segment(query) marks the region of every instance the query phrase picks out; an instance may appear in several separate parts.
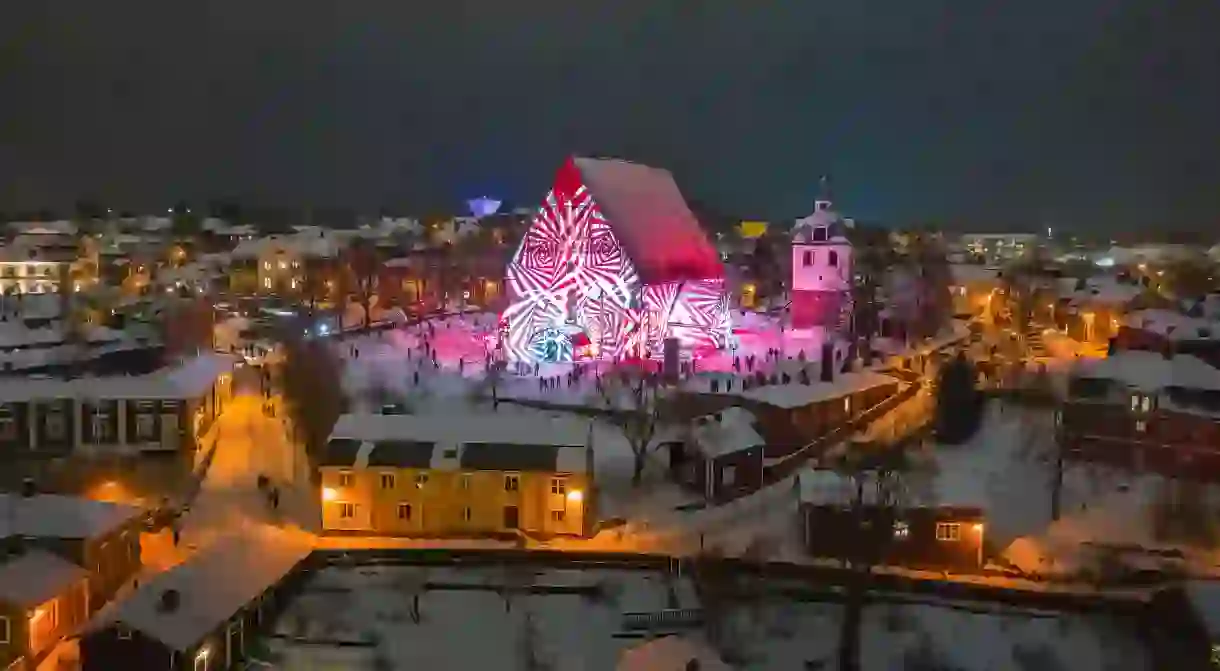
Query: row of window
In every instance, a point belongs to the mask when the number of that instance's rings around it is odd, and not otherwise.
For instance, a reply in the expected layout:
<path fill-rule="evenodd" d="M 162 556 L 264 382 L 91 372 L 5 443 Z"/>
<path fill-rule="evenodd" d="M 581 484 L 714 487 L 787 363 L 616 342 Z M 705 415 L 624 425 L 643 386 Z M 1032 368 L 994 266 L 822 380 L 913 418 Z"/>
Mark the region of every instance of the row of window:
<path fill-rule="evenodd" d="M 339 510 L 339 518 L 344 519 L 355 519 L 359 510 L 359 503 L 343 502 L 338 504 Z M 401 502 L 397 505 L 396 514 L 398 520 L 409 522 L 413 519 L 414 507 L 412 503 Z M 550 512 L 550 519 L 555 522 L 564 522 L 566 518 L 566 509 L 557 509 Z M 464 506 L 461 511 L 461 518 L 463 522 L 470 522 L 472 518 L 472 509 Z"/>
<path fill-rule="evenodd" d="M 815 252 L 809 250 L 803 251 L 802 264 L 805 268 L 814 265 L 816 260 Z M 827 262 L 829 267 L 837 267 L 838 263 L 838 254 L 836 250 L 828 250 L 828 255 Z"/>
<path fill-rule="evenodd" d="M 391 490 L 396 487 L 398 481 L 397 474 L 392 472 L 385 472 L 380 474 L 379 482 L 381 489 Z M 509 492 L 519 491 L 521 477 L 517 474 L 506 474 L 503 481 L 504 491 Z M 565 478 L 552 478 L 550 484 L 551 494 L 565 495 L 567 491 Z M 342 488 L 352 487 L 354 481 L 354 474 L 350 472 L 340 472 L 338 485 Z M 415 474 L 414 483 L 417 488 L 422 488 L 429 480 L 428 474 L 423 472 Z M 459 488 L 464 489 L 470 489 L 471 474 L 463 473 L 459 479 Z"/>
<path fill-rule="evenodd" d="M 90 417 L 90 434 L 95 443 L 117 440 L 116 429 L 108 414 L 98 413 Z M 67 440 L 68 422 L 65 413 L 53 413 L 45 416 L 43 424 L 46 440 Z M 156 418 L 152 415 L 141 414 L 135 416 L 133 435 L 128 436 L 129 440 L 146 441 L 158 439 L 156 431 Z M 18 425 L 14 417 L 0 417 L 0 440 L 11 441 L 18 439 Z"/>
<path fill-rule="evenodd" d="M 936 536 L 936 540 L 946 542 L 957 542 L 961 540 L 961 524 L 954 522 L 943 522 L 937 524 L 935 532 Z M 908 523 L 904 522 L 896 522 L 894 525 L 894 538 L 904 539 L 910 537 L 910 527 Z"/>

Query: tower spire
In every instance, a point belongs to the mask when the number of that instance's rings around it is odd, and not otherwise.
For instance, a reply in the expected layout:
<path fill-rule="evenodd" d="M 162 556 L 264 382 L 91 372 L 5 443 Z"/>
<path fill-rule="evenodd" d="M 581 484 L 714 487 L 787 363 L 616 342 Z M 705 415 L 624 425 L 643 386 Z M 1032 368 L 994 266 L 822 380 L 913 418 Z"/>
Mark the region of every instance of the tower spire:
<path fill-rule="evenodd" d="M 829 176 L 824 175 L 819 178 L 819 186 L 817 199 L 815 202 L 815 211 L 832 210 L 833 199 Z"/>

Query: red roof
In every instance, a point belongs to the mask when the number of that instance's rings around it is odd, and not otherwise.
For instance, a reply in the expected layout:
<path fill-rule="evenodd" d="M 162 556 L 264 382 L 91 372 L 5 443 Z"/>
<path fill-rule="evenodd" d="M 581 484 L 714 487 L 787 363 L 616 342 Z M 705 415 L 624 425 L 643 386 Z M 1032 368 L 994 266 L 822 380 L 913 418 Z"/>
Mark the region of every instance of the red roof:
<path fill-rule="evenodd" d="M 555 188 L 568 194 L 584 184 L 639 274 L 642 282 L 649 285 L 683 281 L 724 278 L 724 268 L 715 249 L 684 200 L 669 171 L 621 160 L 573 157 L 561 168 Z"/>

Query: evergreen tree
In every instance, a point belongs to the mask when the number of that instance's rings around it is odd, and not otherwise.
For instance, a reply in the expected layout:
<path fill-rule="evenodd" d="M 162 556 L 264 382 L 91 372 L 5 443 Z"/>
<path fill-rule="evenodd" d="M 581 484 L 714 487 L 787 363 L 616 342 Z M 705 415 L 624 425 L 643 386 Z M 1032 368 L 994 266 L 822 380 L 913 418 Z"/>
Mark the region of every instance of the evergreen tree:
<path fill-rule="evenodd" d="M 977 430 L 981 422 L 983 407 L 983 397 L 976 388 L 973 367 L 963 354 L 959 354 L 955 358 L 944 365 L 940 371 L 937 388 L 937 401 L 934 425 L 937 439 L 945 444 L 960 444 L 969 439 Z"/>

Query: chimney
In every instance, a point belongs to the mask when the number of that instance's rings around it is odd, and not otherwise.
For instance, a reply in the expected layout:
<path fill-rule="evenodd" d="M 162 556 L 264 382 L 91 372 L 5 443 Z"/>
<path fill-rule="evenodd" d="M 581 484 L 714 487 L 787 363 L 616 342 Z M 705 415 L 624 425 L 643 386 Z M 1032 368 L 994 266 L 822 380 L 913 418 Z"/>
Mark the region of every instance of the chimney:
<path fill-rule="evenodd" d="M 31 478 L 24 478 L 22 482 L 20 493 L 23 498 L 34 498 L 38 493 L 38 489 L 35 481 Z"/>
<path fill-rule="evenodd" d="M 157 610 L 162 613 L 174 613 L 180 606 L 181 596 L 178 590 L 174 589 L 167 589 L 162 592 L 158 601 Z"/>
<path fill-rule="evenodd" d="M 820 359 L 821 373 L 820 380 L 823 382 L 832 382 L 834 378 L 833 368 L 834 364 L 834 344 L 829 342 L 822 345 L 821 360 Z"/>

